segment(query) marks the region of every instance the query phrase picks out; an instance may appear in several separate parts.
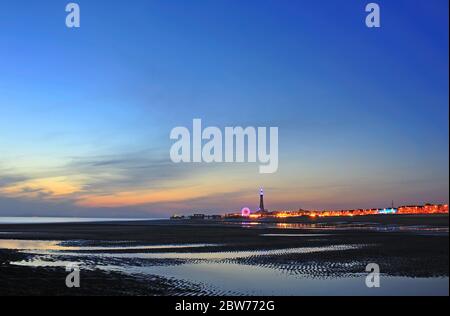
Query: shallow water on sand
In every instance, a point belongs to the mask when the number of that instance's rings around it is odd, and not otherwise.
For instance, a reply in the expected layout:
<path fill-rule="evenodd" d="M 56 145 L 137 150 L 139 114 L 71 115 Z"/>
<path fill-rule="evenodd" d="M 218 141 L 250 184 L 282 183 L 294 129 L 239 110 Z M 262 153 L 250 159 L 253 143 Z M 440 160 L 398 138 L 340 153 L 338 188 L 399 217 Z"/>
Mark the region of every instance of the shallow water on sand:
<path fill-rule="evenodd" d="M 381 275 L 380 280 L 380 288 L 368 288 L 365 284 L 366 274 L 358 274 L 336 278 L 316 278 L 306 275 L 267 267 L 210 260 L 193 263 L 170 265 L 156 265 L 142 266 L 124 265 L 97 265 L 96 268 L 106 271 L 113 271 L 131 275 L 158 276 L 177 281 L 181 284 L 190 283 L 200 285 L 204 292 L 211 295 L 288 295 L 366 295 L 370 296 L 383 295 L 449 295 L 449 278 L 414 278 L 385 276 Z M 76 261 L 76 256 L 74 261 L 47 261 L 39 259 L 27 262 L 16 262 L 12 264 L 39 267 L 64 267 L 75 264 L 84 269 L 86 264 L 81 261 Z"/>
<path fill-rule="evenodd" d="M 127 245 L 107 246 L 76 246 L 68 245 L 61 241 L 24 240 L 13 240 L 0 240 L 0 249 L 24 250 L 63 251 L 104 251 L 127 250 L 150 250 L 188 248 L 213 247 L 220 246 L 216 244 L 177 244 L 155 245 L 141 245 L 131 246 Z"/>
<path fill-rule="evenodd" d="M 361 245 L 345 245 L 321 247 L 310 247 L 249 251 L 221 251 L 222 245 L 200 244 L 152 245 L 131 246 L 122 244 L 108 247 L 84 247 L 82 242 L 76 246 L 57 241 L 34 241 L 0 240 L 0 248 L 18 249 L 33 256 L 29 259 L 10 263 L 17 266 L 48 267 L 66 267 L 70 264 L 76 264 L 82 269 L 112 271 L 134 276 L 160 276 L 182 284 L 186 282 L 200 286 L 204 292 L 213 295 L 449 295 L 448 278 L 417 278 L 381 276 L 381 288 L 367 288 L 365 284 L 366 275 L 363 270 L 359 273 L 337 277 L 321 273 L 329 267 L 313 263 L 295 263 L 305 266 L 301 269 L 295 269 L 291 267 L 248 263 L 247 259 L 257 257 L 286 255 L 287 254 L 340 251 L 365 247 Z M 216 247 L 215 252 L 186 252 L 186 249 L 208 247 Z M 132 250 L 132 253 L 122 253 L 115 250 Z M 103 251 L 108 252 L 86 253 L 90 250 Z M 160 249 L 164 252 L 147 252 Z"/>
<path fill-rule="evenodd" d="M 88 248 L 103 248 L 101 247 L 82 247 L 66 249 L 68 247 L 61 247 L 61 249 L 24 249 L 24 251 L 31 250 L 30 253 L 41 255 L 48 255 L 57 254 L 53 251 L 62 251 L 60 255 L 73 257 L 82 256 L 109 258 L 144 259 L 176 259 L 199 260 L 227 260 L 252 257 L 255 256 L 273 256 L 290 254 L 313 253 L 317 252 L 340 251 L 355 249 L 363 247 L 359 245 L 344 245 L 320 247 L 310 247 L 292 248 L 268 250 L 238 251 L 220 251 L 220 245 L 218 251 L 208 252 L 176 252 L 182 248 L 199 248 L 213 245 L 205 244 L 195 244 L 193 245 L 176 245 L 172 248 L 170 245 L 162 246 L 149 246 L 141 249 L 163 249 L 171 252 L 143 253 L 136 252 L 130 253 L 110 252 L 98 253 L 73 252 L 75 250 L 85 250 Z M 66 250 L 73 250 L 71 252 L 64 251 Z M 140 250 L 134 247 L 133 250 Z M 126 247 L 121 249 L 128 249 Z"/>
<path fill-rule="evenodd" d="M 421 234 L 440 236 L 448 236 L 449 232 L 449 226 L 438 226 L 436 227 L 424 225 L 400 225 L 392 224 L 390 225 L 374 223 L 357 223 L 337 222 L 332 224 L 326 223 L 313 223 L 315 224 L 307 223 L 308 224 L 300 223 L 288 223 L 262 224 L 269 228 L 288 229 L 295 229 L 319 231 L 363 231 L 386 232 L 388 233 L 395 232 Z"/>
<path fill-rule="evenodd" d="M 365 282 L 366 278 L 365 274 L 336 278 L 313 278 L 300 274 L 295 274 L 266 267 L 229 263 L 200 262 L 201 263 L 172 266 L 140 267 L 127 272 L 151 274 L 204 284 L 211 292 L 232 295 L 297 295 L 448 295 L 448 278 L 414 278 L 381 276 L 380 288 L 368 288 Z"/>

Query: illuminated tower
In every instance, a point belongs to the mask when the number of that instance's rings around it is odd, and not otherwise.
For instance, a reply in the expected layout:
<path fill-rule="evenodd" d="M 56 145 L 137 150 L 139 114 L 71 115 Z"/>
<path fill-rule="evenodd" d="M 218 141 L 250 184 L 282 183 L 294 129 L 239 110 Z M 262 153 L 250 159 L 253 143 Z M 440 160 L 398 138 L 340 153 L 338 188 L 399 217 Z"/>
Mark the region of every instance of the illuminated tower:
<path fill-rule="evenodd" d="M 259 211 L 261 212 L 265 212 L 264 203 L 264 192 L 262 188 L 260 190 L 260 202 Z"/>

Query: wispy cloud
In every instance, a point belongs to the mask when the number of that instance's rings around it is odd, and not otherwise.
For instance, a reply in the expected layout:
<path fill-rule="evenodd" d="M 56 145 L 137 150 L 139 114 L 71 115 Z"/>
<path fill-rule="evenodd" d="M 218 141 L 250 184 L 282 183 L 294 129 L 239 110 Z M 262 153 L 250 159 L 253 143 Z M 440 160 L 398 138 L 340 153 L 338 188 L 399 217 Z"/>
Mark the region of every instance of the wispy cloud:
<path fill-rule="evenodd" d="M 27 180 L 27 177 L 23 176 L 13 176 L 1 175 L 0 173 L 0 188 L 10 186 L 23 181 Z"/>
<path fill-rule="evenodd" d="M 199 183 L 195 184 L 194 178 L 201 177 L 202 171 L 190 165 L 174 164 L 168 157 L 157 150 L 146 150 L 138 152 L 74 157 L 69 157 L 64 165 L 46 170 L 42 170 L 37 174 L 21 177 L 17 176 L 2 177 L 0 189 L 0 195 L 12 198 L 19 198 L 33 200 L 54 200 L 71 201 L 76 207 L 95 208 L 100 208 L 104 207 L 113 208 L 179 201 L 205 197 L 219 190 L 218 186 L 206 189 Z"/>
<path fill-rule="evenodd" d="M 146 151 L 131 153 L 83 157 L 72 157 L 70 161 L 64 168 L 66 173 L 71 174 L 85 175 L 87 179 L 83 191 L 91 193 L 105 193 L 117 190 L 124 191 L 156 188 L 160 188 L 166 186 L 168 181 L 185 177 L 192 173 L 192 169 L 187 166 L 177 165 L 171 162 L 169 158 L 158 152 Z"/>

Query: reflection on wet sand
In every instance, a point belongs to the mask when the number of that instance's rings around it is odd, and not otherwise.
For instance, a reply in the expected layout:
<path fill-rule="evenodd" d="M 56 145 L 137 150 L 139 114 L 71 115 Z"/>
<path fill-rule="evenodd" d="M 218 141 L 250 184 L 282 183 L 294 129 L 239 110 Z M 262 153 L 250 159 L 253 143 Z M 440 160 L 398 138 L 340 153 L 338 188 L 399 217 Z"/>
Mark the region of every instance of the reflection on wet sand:
<path fill-rule="evenodd" d="M 251 258 L 278 256 L 319 252 L 340 251 L 355 249 L 362 247 L 357 245 L 345 246 L 309 247 L 260 251 L 243 251 L 184 253 L 177 253 L 177 248 L 173 248 L 172 252 L 160 253 L 106 253 L 60 252 L 53 249 L 25 251 L 34 255 L 31 259 L 10 263 L 16 266 L 47 267 L 64 267 L 75 264 L 83 270 L 93 270 L 98 269 L 109 272 L 117 272 L 132 276 L 157 276 L 169 279 L 181 284 L 190 283 L 199 285 L 204 293 L 212 295 L 396 295 L 400 287 L 403 295 L 440 295 L 448 293 L 448 278 L 415 278 L 382 276 L 383 287 L 378 289 L 370 289 L 365 286 L 365 274 L 359 273 L 334 277 L 329 272 L 330 266 L 310 262 L 296 263 L 297 269 L 291 269 L 295 266 L 271 264 L 259 264 Z M 166 264 L 154 264 L 153 259 L 163 259 Z M 179 259 L 183 261 L 170 261 L 170 259 Z M 316 273 L 320 277 L 313 277 Z"/>
<path fill-rule="evenodd" d="M 424 225 L 380 225 L 376 223 L 354 223 L 339 222 L 331 224 L 321 223 L 308 224 L 300 223 L 285 223 L 267 224 L 267 228 L 289 229 L 293 229 L 325 231 L 340 231 L 357 230 L 381 232 L 396 232 L 425 233 L 431 233 L 445 235 L 449 233 L 449 227 L 432 227 Z"/>
<path fill-rule="evenodd" d="M 155 284 L 155 279 L 164 284 L 164 293 L 182 295 L 307 295 L 448 295 L 448 229 L 445 225 L 445 219 L 430 219 L 425 226 L 423 219 L 413 221 L 407 218 L 400 223 L 389 221 L 378 223 L 369 219 L 355 223 L 344 221 L 329 223 L 323 221 L 280 223 L 227 222 L 213 227 L 201 222 L 195 223 L 124 225 L 76 225 L 67 233 L 63 226 L 47 226 L 45 231 L 40 227 L 25 227 L 0 235 L 8 240 L 0 240 L 0 247 L 6 279 L 12 273 L 27 274 L 42 273 L 44 278 L 71 264 L 77 264 L 86 275 L 95 275 L 94 279 L 111 284 L 130 284 L 127 280 L 134 280 L 129 290 L 141 294 L 141 285 Z M 366 265 L 371 262 L 379 263 L 382 269 L 382 288 L 369 290 L 365 285 Z M 60 236 L 71 237 L 64 241 L 57 240 Z M 50 239 L 46 240 L 18 240 L 25 239 Z M 156 285 L 156 293 L 162 293 Z"/>
<path fill-rule="evenodd" d="M 178 244 L 156 245 L 143 245 L 131 246 L 127 245 L 115 246 L 80 246 L 64 245 L 64 242 L 60 241 L 49 241 L 27 240 L 0 240 L 0 249 L 27 250 L 37 250 L 60 251 L 103 251 L 126 250 L 148 250 L 194 248 L 220 246 L 216 244 Z"/>
<path fill-rule="evenodd" d="M 319 237 L 330 236 L 330 234 L 277 234 L 271 233 L 273 234 L 262 234 L 259 236 L 270 237 Z"/>
<path fill-rule="evenodd" d="M 0 249 L 23 250 L 64 250 L 68 248 L 60 245 L 61 241 L 48 241 L 28 240 L 0 240 Z"/>
<path fill-rule="evenodd" d="M 171 252 L 143 253 L 138 252 L 128 253 L 95 253 L 73 252 L 66 252 L 67 249 L 48 249 L 42 250 L 44 249 L 22 250 L 29 253 L 39 255 L 52 255 L 54 250 L 61 251 L 61 255 L 69 257 L 84 256 L 94 257 L 140 259 L 178 259 L 201 260 L 213 260 L 234 259 L 258 256 L 275 256 L 289 254 L 302 254 L 318 252 L 341 251 L 356 249 L 364 246 L 360 245 L 335 245 L 337 246 L 315 247 L 310 247 L 292 248 L 268 250 L 240 251 L 220 251 L 220 250 L 212 252 L 176 252 L 181 247 L 174 247 Z M 155 249 L 169 249 L 169 245 L 164 248 L 152 248 Z M 86 248 L 84 247 L 78 247 L 79 250 Z M 85 247 L 89 249 L 93 247 Z M 72 248 L 71 250 L 76 250 Z"/>

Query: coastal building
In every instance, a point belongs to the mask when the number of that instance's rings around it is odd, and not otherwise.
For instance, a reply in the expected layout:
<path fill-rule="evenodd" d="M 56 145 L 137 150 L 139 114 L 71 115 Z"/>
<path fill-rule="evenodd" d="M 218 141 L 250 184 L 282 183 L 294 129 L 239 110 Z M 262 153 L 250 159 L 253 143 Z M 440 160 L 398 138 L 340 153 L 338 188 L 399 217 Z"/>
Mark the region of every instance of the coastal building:
<path fill-rule="evenodd" d="M 204 220 L 206 216 L 205 214 L 194 214 L 188 217 L 191 219 L 196 220 Z"/>
<path fill-rule="evenodd" d="M 449 213 L 449 208 L 447 204 L 427 204 L 420 206 L 416 205 L 408 206 L 402 206 L 398 208 L 398 214 L 444 214 Z"/>
<path fill-rule="evenodd" d="M 264 213 L 266 211 L 264 207 L 264 192 L 262 187 L 260 190 L 260 201 L 259 212 Z"/>
<path fill-rule="evenodd" d="M 217 220 L 222 219 L 222 215 L 206 215 L 205 219 L 212 220 Z"/>

